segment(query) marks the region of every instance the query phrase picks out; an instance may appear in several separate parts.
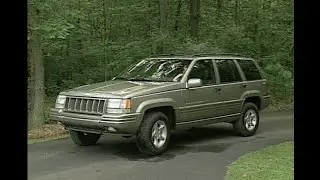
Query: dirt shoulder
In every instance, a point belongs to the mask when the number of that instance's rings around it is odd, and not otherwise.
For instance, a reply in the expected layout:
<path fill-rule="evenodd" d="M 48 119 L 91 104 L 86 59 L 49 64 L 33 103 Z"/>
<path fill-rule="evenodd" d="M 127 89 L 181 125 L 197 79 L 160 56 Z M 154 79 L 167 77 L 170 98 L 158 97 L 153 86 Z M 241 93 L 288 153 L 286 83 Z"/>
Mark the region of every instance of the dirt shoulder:
<path fill-rule="evenodd" d="M 67 137 L 67 132 L 62 125 L 58 124 L 54 123 L 56 124 L 46 124 L 38 127 L 32 128 L 32 129 L 28 131 L 28 144 L 32 144 L 34 143 L 41 142 L 49 140 L 57 139 Z"/>

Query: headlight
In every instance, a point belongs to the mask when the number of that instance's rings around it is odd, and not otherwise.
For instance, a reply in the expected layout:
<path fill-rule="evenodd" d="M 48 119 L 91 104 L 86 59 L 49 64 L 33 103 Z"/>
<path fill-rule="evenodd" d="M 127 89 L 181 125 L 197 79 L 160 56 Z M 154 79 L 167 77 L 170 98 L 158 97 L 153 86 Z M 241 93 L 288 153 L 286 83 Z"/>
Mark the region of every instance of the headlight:
<path fill-rule="evenodd" d="M 56 108 L 62 108 L 60 109 L 64 108 L 64 107 L 66 100 L 66 96 L 60 95 L 59 94 L 56 100 L 55 107 Z"/>
<path fill-rule="evenodd" d="M 107 113 L 126 113 L 130 112 L 131 106 L 131 99 L 109 99 L 108 102 L 107 109 Z"/>

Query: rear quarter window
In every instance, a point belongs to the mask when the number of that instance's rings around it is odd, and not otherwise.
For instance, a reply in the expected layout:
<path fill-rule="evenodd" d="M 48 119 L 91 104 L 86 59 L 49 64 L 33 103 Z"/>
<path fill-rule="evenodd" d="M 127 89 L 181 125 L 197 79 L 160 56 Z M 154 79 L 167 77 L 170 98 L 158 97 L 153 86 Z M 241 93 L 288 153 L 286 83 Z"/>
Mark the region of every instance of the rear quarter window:
<path fill-rule="evenodd" d="M 237 60 L 237 61 L 241 68 L 245 76 L 247 81 L 257 80 L 261 80 L 262 78 L 262 77 L 259 70 L 256 65 L 252 60 Z"/>

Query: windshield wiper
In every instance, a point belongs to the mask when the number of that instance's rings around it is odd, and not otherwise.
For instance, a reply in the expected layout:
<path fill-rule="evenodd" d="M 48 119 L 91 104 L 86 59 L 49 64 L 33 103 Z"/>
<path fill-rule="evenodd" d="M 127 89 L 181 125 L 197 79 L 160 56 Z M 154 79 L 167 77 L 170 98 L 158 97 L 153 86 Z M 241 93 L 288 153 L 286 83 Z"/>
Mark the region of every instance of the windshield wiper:
<path fill-rule="evenodd" d="M 132 78 L 128 80 L 131 81 L 151 81 L 151 82 L 155 80 L 141 78 Z"/>
<path fill-rule="evenodd" d="M 114 78 L 113 79 L 113 80 L 117 80 L 132 81 L 138 81 L 153 82 L 170 82 L 172 81 L 168 81 L 159 79 L 153 79 L 139 78 L 128 78 L 120 77 L 116 77 Z"/>
<path fill-rule="evenodd" d="M 151 79 L 137 78 L 132 78 L 128 80 L 131 81 L 140 81 L 155 82 L 173 82 L 171 81 L 164 80 L 158 79 Z"/>
<path fill-rule="evenodd" d="M 112 79 L 115 80 L 123 80 L 128 81 L 128 78 L 120 77 L 116 77 Z"/>

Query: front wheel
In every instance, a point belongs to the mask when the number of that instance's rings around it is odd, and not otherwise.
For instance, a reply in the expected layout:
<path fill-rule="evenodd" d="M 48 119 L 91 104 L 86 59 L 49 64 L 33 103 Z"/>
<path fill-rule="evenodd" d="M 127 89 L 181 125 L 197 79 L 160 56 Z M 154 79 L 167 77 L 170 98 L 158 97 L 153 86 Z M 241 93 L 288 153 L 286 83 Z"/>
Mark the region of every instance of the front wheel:
<path fill-rule="evenodd" d="M 258 128 L 259 124 L 259 112 L 257 107 L 255 104 L 248 102 L 249 103 L 245 103 L 242 109 L 241 115 L 239 120 L 232 124 L 234 129 L 237 133 L 238 134 L 245 137 L 254 135 Z"/>
<path fill-rule="evenodd" d="M 142 122 L 137 134 L 137 146 L 141 153 L 149 155 L 157 155 L 163 153 L 167 148 L 170 138 L 170 129 L 169 120 L 167 116 L 163 113 L 161 112 L 153 112 L 146 115 Z"/>
<path fill-rule="evenodd" d="M 83 146 L 93 145 L 97 143 L 97 142 L 100 138 L 101 135 L 99 134 L 87 133 L 71 130 L 69 130 L 69 135 L 73 142 L 78 145 Z"/>

